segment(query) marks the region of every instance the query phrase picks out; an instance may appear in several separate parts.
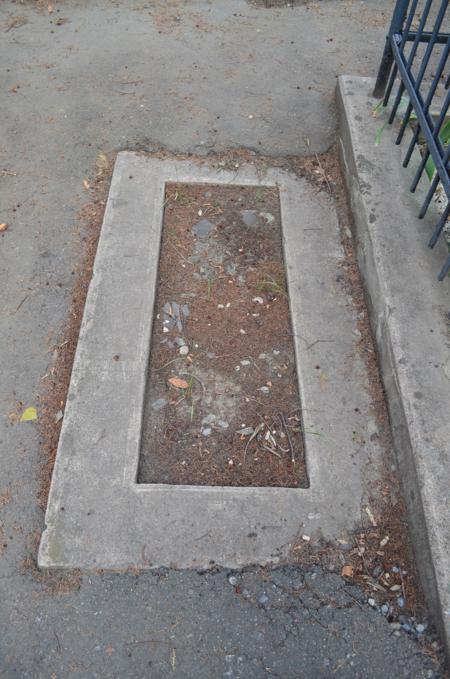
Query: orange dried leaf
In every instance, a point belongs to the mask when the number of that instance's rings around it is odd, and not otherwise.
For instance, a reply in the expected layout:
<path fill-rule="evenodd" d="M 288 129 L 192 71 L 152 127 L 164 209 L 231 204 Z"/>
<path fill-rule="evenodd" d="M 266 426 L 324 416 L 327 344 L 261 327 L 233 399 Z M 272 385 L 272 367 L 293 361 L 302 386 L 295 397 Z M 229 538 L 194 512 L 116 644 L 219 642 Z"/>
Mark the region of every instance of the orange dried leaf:
<path fill-rule="evenodd" d="M 343 577 L 352 578 L 353 576 L 353 567 L 350 565 L 344 565 L 342 569 L 341 574 Z"/>
<path fill-rule="evenodd" d="M 188 389 L 189 385 L 187 381 L 181 378 L 177 377 L 173 377 L 168 380 L 171 385 L 179 389 Z"/>

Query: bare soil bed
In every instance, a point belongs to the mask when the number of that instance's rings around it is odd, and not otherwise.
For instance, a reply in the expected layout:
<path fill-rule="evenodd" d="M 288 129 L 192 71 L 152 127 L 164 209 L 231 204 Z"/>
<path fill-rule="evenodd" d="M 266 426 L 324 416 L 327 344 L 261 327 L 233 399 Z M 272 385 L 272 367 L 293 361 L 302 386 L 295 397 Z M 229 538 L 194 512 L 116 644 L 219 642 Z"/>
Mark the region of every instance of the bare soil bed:
<path fill-rule="evenodd" d="M 155 307 L 138 482 L 172 484 L 307 487 L 301 426 L 301 414 L 282 247 L 278 190 L 273 188 L 172 184 L 167 187 L 157 295 Z"/>

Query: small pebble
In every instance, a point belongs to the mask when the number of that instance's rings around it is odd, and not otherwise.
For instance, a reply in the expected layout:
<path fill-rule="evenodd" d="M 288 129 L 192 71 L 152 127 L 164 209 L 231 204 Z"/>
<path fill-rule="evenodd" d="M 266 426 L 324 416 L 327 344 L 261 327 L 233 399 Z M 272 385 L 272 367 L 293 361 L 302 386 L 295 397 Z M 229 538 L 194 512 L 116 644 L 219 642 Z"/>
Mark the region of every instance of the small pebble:
<path fill-rule="evenodd" d="M 237 431 L 236 433 L 237 433 L 243 436 L 251 436 L 254 432 L 254 431 L 253 427 L 244 427 L 246 428 Z"/>
<path fill-rule="evenodd" d="M 258 598 L 258 602 L 263 605 L 266 604 L 269 600 L 267 596 L 268 595 L 263 594 Z"/>
<path fill-rule="evenodd" d="M 264 302 L 263 298 L 258 296 L 259 297 L 254 297 L 252 301 L 262 305 Z"/>
<path fill-rule="evenodd" d="M 373 569 L 372 573 L 372 577 L 377 579 L 378 578 L 382 575 L 383 571 L 383 567 L 379 565 L 378 565 Z"/>
<path fill-rule="evenodd" d="M 376 603 L 374 599 L 373 598 L 369 598 L 368 600 L 368 604 L 372 607 L 376 607 Z"/>
<path fill-rule="evenodd" d="M 195 236 L 199 238 L 203 238 L 209 235 L 214 228 L 214 225 L 210 220 L 203 218 L 192 227 L 192 232 Z"/>
<path fill-rule="evenodd" d="M 166 406 L 167 402 L 168 401 L 162 398 L 154 401 L 151 405 L 152 409 L 156 411 L 159 411 Z"/>
<path fill-rule="evenodd" d="M 427 627 L 423 624 L 420 624 L 416 625 L 416 631 L 420 634 L 424 633 L 426 628 Z"/>
<path fill-rule="evenodd" d="M 205 427 L 207 428 L 203 428 L 202 431 L 203 436 L 207 437 L 208 436 L 212 433 L 212 429 L 209 427 Z"/>
<path fill-rule="evenodd" d="M 184 356 L 188 354 L 189 352 L 189 347 L 186 345 L 185 345 L 179 348 L 179 354 Z"/>
<path fill-rule="evenodd" d="M 268 394 L 269 392 L 269 388 L 266 386 L 264 386 L 259 389 L 259 390 L 265 394 Z"/>
<path fill-rule="evenodd" d="M 398 606 L 401 608 L 403 608 L 405 605 L 405 601 L 404 597 L 398 597 L 397 602 Z"/>
<path fill-rule="evenodd" d="M 389 606 L 387 604 L 383 604 L 381 608 L 381 611 L 383 615 L 387 615 L 389 611 Z"/>
<path fill-rule="evenodd" d="M 239 334 L 245 335 L 246 333 L 246 331 L 245 330 L 241 328 L 239 332 L 241 333 Z"/>
<path fill-rule="evenodd" d="M 229 584 L 233 586 L 236 586 L 238 582 L 237 578 L 234 576 L 229 576 L 228 579 Z"/>
<path fill-rule="evenodd" d="M 241 365 L 243 366 L 247 366 L 251 364 L 252 363 L 248 360 L 245 359 L 241 361 Z"/>

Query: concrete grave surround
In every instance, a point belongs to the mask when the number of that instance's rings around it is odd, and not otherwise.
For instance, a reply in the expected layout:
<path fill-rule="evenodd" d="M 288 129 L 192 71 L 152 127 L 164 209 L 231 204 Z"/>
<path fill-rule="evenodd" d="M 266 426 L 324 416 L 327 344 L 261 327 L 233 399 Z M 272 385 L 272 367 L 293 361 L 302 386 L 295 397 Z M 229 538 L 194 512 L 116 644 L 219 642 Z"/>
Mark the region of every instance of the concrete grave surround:
<path fill-rule="evenodd" d="M 336 214 L 331 200 L 299 178 L 280 170 L 270 169 L 261 177 L 250 164 L 229 172 L 189 161 L 159 160 L 123 151 L 117 157 L 76 353 L 38 558 L 39 567 L 97 568 L 206 567 L 216 564 L 234 568 L 253 563 L 277 562 L 304 536 L 345 539 L 347 532 L 361 523 L 366 489 L 376 477 L 382 454 L 371 412 L 368 377 L 364 363 L 355 349 L 358 341 L 356 313 L 340 279 L 343 256 Z M 144 402 L 166 182 L 279 186 L 284 250 L 303 419 L 310 489 L 186 486 L 136 483 Z"/>

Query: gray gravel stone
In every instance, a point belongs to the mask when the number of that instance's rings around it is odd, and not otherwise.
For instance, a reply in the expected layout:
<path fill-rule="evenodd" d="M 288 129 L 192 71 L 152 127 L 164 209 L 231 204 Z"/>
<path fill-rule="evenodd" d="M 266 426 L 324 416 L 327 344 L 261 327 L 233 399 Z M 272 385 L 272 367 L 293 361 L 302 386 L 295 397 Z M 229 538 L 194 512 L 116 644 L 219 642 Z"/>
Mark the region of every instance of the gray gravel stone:
<path fill-rule="evenodd" d="M 198 238 L 203 238 L 209 235 L 213 230 L 216 226 L 209 220 L 204 218 L 199 221 L 192 227 L 192 231 L 194 235 Z"/>
<path fill-rule="evenodd" d="M 254 210 L 244 210 L 240 213 L 242 219 L 246 225 L 250 227 L 256 225 L 258 221 L 258 213 Z"/>
<path fill-rule="evenodd" d="M 167 404 L 167 400 L 162 398 L 161 398 L 154 401 L 153 401 L 151 405 L 153 410 L 158 411 L 162 410 Z"/>

